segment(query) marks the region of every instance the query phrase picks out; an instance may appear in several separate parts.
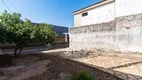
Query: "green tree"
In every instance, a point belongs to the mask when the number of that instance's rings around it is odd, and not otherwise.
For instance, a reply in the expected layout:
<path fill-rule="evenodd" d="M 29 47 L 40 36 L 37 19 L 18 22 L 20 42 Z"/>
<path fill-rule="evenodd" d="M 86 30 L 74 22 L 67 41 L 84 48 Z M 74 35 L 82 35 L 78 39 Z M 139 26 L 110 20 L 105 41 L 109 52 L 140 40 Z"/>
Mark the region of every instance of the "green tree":
<path fill-rule="evenodd" d="M 13 13 L 11 14 L 6 11 L 4 11 L 0 17 L 0 35 L 2 32 L 2 35 L 0 37 L 0 42 L 3 43 L 15 43 L 16 45 L 15 49 L 14 50 L 15 52 L 14 53 L 15 57 L 20 55 L 25 45 L 32 44 L 41 43 L 48 44 L 52 44 L 54 42 L 55 38 L 55 33 L 53 29 L 53 27 L 54 26 L 43 23 L 37 24 L 36 25 L 31 22 L 30 20 L 26 19 L 23 21 L 21 18 L 21 14 L 17 13 Z M 18 49 L 19 50 L 20 50 L 18 54 L 17 56 Z"/>

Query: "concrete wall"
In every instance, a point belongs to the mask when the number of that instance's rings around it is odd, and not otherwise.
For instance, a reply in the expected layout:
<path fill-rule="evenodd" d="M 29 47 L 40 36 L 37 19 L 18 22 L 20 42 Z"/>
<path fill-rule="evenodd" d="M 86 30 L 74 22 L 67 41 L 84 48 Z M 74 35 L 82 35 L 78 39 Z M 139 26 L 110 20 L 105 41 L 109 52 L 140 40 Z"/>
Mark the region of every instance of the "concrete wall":
<path fill-rule="evenodd" d="M 74 50 L 79 50 L 84 49 L 93 50 L 94 48 L 107 50 L 120 51 L 124 52 L 127 51 L 142 52 L 142 9 L 141 9 L 142 7 L 141 2 L 142 4 L 142 0 L 115 0 L 115 2 L 112 2 L 108 4 L 101 6 L 98 7 L 93 9 L 87 10 L 88 14 L 89 15 L 85 17 L 81 17 L 81 13 L 77 12 L 75 12 L 80 14 L 75 14 L 75 24 L 74 28 L 70 29 L 70 34 L 71 32 L 70 39 L 70 48 Z"/>
<path fill-rule="evenodd" d="M 85 26 L 85 25 L 96 24 L 100 23 L 107 22 L 114 20 L 114 15 L 115 15 L 114 11 L 115 5 L 114 7 L 114 2 L 110 3 L 109 3 L 105 5 L 99 7 L 86 11 L 87 13 L 88 11 L 88 15 L 83 17 L 82 18 L 82 13 L 81 13 L 74 15 L 74 27 Z"/>
<path fill-rule="evenodd" d="M 127 51 L 142 52 L 142 18 L 142 14 L 134 14 L 136 15 L 132 15 L 120 17 L 116 18 L 114 21 L 98 24 L 85 26 L 79 27 L 75 27 L 70 30 L 71 35 L 70 36 L 70 48 L 74 50 L 80 50 L 82 49 L 93 50 L 94 48 L 107 50 L 120 51 L 124 52 Z"/>
<path fill-rule="evenodd" d="M 92 49 L 97 48 L 111 48 L 106 46 L 112 45 L 110 46 L 113 48 L 115 47 L 113 46 L 115 43 L 115 35 L 114 35 L 116 27 L 115 29 L 115 21 L 112 21 L 110 22 L 99 24 L 92 25 L 80 27 L 71 28 L 70 31 L 70 48 L 73 50 L 90 49 L 88 50 Z"/>
<path fill-rule="evenodd" d="M 141 50 L 142 46 L 142 14 L 134 14 L 136 15 L 132 15 L 120 17 L 116 18 L 116 40 L 117 40 L 116 42 L 119 47 L 121 47 L 121 49 L 132 51 L 137 51 L 142 52 L 142 48 Z"/>

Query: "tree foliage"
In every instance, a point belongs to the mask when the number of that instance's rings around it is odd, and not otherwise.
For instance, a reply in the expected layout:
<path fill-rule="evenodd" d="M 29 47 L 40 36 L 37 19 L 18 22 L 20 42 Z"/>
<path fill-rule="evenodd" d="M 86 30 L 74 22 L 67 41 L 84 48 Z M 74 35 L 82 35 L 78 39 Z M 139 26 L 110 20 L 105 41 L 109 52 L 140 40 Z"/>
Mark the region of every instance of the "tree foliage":
<path fill-rule="evenodd" d="M 0 14 L 0 43 L 14 43 L 16 44 L 15 51 L 15 56 L 17 56 L 17 52 L 20 48 L 20 51 L 18 55 L 19 57 L 22 50 L 23 50 L 24 46 L 30 43 L 34 44 L 38 43 L 51 44 L 54 42 L 55 38 L 55 33 L 53 29 L 53 26 L 45 23 L 35 24 L 34 24 L 29 20 L 28 19 L 22 20 L 21 18 L 21 14 L 17 13 L 13 13 L 11 14 L 6 11 L 4 11 L 4 14 L 3 12 L 1 16 Z"/>

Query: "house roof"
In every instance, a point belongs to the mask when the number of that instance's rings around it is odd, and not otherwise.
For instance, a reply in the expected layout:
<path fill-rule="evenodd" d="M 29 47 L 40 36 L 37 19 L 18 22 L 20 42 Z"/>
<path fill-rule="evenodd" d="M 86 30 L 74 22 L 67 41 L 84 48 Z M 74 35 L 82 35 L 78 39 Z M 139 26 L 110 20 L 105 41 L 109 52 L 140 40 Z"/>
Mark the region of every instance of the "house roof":
<path fill-rule="evenodd" d="M 53 28 L 56 33 L 56 34 L 60 35 L 61 34 L 68 33 L 69 32 L 69 28 L 67 27 L 55 25 L 52 26 L 55 28 Z M 39 23 L 33 23 L 31 24 L 38 25 L 39 25 Z"/>
<path fill-rule="evenodd" d="M 96 3 L 83 8 L 73 12 L 74 15 L 84 12 L 88 10 L 93 9 L 97 7 L 98 7 L 111 3 L 115 1 L 116 0 L 101 0 L 101 1 Z"/>
<path fill-rule="evenodd" d="M 56 33 L 56 34 L 60 35 L 61 34 L 68 33 L 69 28 L 67 27 L 65 27 L 53 25 L 54 26 L 54 30 Z"/>

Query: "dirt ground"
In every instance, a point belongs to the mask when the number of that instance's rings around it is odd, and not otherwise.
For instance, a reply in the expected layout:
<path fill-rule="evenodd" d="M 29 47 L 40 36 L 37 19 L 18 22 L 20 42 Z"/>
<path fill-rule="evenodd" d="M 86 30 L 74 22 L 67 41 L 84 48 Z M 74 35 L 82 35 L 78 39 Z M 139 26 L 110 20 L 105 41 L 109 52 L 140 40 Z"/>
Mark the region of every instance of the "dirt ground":
<path fill-rule="evenodd" d="M 77 58 L 70 60 L 59 57 L 59 55 L 69 50 L 68 48 L 64 48 L 62 49 L 57 49 L 42 51 L 37 51 L 30 53 L 22 55 L 22 56 L 23 57 L 14 59 L 11 65 L 3 67 L 0 68 L 0 80 L 66 80 L 65 78 L 70 75 L 74 74 L 80 71 L 85 70 L 91 72 L 96 78 L 96 80 L 123 80 L 121 79 L 128 80 L 142 80 L 142 55 L 135 55 L 119 53 L 107 53 L 98 51 L 90 54 L 81 58 Z"/>
<path fill-rule="evenodd" d="M 116 67 L 116 66 L 128 64 L 137 62 L 142 61 L 142 60 L 136 60 L 130 59 L 122 58 L 115 56 L 111 57 L 103 56 L 97 56 L 91 55 L 89 56 L 84 58 L 80 58 L 76 59 L 75 60 L 85 63 L 95 65 L 99 67 L 110 68 Z"/>
<path fill-rule="evenodd" d="M 4 75 L 0 77 L 0 80 L 66 80 L 64 79 L 68 76 L 76 73 L 83 70 L 83 71 L 85 70 L 91 72 L 96 78 L 96 80 L 121 80 L 121 79 L 112 75 L 97 69 L 89 66 L 82 63 L 69 60 L 61 58 L 58 57 L 53 55 L 45 54 L 39 53 L 41 54 L 30 54 L 22 55 L 22 57 L 17 59 L 14 59 L 12 65 L 8 67 L 0 68 L 0 71 L 3 71 L 4 73 Z"/>
<path fill-rule="evenodd" d="M 126 53 L 114 52 L 105 52 L 100 50 L 96 50 L 92 53 L 91 51 L 91 55 L 81 58 L 73 59 L 76 61 L 83 62 L 81 63 L 87 64 L 91 66 L 96 66 L 94 67 L 102 68 L 103 71 L 108 72 L 125 80 L 142 80 L 142 55 L 133 53 L 131 52 Z M 59 49 L 47 51 L 42 51 L 42 53 L 56 52 L 63 51 L 67 51 L 70 49 L 66 48 L 68 49 Z"/>
<path fill-rule="evenodd" d="M 114 55 L 112 57 L 112 54 L 116 54 L 115 53 L 111 53 L 111 55 L 109 53 L 107 56 L 103 55 L 96 55 L 98 56 L 94 55 L 91 55 L 87 57 L 75 59 L 77 61 L 84 62 L 82 63 L 94 65 L 98 67 L 102 67 L 106 69 L 111 69 L 111 70 L 120 72 L 125 75 L 127 76 L 125 77 L 130 76 L 134 77 L 131 79 L 133 80 L 142 80 L 142 56 L 140 55 L 136 55 L 139 57 L 135 57 L 135 54 L 131 56 L 133 56 L 133 58 L 130 56 L 128 56 L 132 54 L 122 56 L 116 56 L 120 54 Z M 106 54 L 105 52 L 104 54 Z"/>

